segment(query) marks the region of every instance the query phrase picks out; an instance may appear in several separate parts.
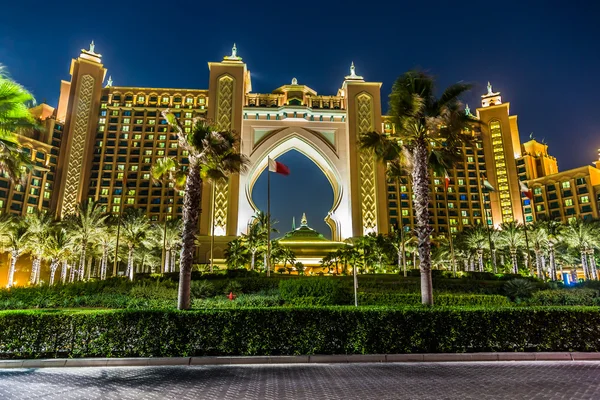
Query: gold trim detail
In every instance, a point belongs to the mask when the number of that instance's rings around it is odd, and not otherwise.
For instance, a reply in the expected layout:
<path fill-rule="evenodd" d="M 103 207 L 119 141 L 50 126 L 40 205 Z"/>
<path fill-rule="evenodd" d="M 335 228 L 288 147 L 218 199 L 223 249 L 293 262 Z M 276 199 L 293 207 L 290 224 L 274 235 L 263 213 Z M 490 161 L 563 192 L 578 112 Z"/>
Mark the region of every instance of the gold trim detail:
<path fill-rule="evenodd" d="M 218 79 L 217 104 L 217 109 L 216 122 L 219 130 L 224 131 L 232 130 L 233 126 L 233 116 L 234 78 L 228 75 L 224 75 Z M 221 179 L 214 183 L 215 187 L 215 198 L 214 213 L 213 220 L 215 236 L 223 236 L 227 234 L 228 206 L 228 194 L 229 183 L 228 179 Z"/>
<path fill-rule="evenodd" d="M 376 173 L 374 156 L 372 151 L 359 150 L 360 190 L 360 199 L 363 234 L 366 234 L 377 231 L 376 192 Z M 373 98 L 365 92 L 357 96 L 356 106 L 357 110 L 357 131 L 358 135 L 368 132 L 373 130 Z"/>
<path fill-rule="evenodd" d="M 91 111 L 92 98 L 95 80 L 91 75 L 84 75 L 81 79 L 81 81 L 75 115 L 75 120 L 73 134 L 67 169 L 67 174 L 65 184 L 61 215 L 66 215 L 75 213 L 78 201 L 78 197 L 81 186 L 81 182 L 83 159 Z"/>

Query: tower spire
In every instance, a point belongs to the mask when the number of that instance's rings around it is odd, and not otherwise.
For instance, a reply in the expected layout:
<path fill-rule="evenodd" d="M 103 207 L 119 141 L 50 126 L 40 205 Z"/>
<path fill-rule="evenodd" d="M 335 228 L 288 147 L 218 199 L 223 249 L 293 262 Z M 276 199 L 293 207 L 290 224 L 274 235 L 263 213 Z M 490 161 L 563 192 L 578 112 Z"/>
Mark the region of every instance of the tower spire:
<path fill-rule="evenodd" d="M 107 83 L 105 87 L 112 87 L 113 83 L 112 77 L 110 74 L 107 82 Z"/>
<path fill-rule="evenodd" d="M 237 55 L 237 48 L 236 43 L 234 43 L 231 51 L 231 55 L 230 56 L 226 56 L 225 55 L 224 60 L 233 61 L 240 61 L 243 59 Z"/>
<path fill-rule="evenodd" d="M 306 215 L 307 214 L 303 213 L 301 221 L 301 226 L 307 226 L 307 220 Z"/>
<path fill-rule="evenodd" d="M 295 230 L 296 229 L 295 224 L 295 216 L 293 216 L 292 223 L 292 230 Z"/>

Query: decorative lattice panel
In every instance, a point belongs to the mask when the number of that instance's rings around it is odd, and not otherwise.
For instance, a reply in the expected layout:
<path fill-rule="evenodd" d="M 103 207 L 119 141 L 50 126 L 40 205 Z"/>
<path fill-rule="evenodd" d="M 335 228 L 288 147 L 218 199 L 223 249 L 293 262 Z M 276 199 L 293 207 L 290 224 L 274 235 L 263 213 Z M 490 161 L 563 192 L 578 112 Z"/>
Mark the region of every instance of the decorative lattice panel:
<path fill-rule="evenodd" d="M 219 130 L 224 131 L 233 129 L 233 108 L 234 86 L 234 80 L 231 76 L 227 76 L 220 77 L 218 83 L 218 102 L 217 107 L 216 120 Z M 227 179 L 223 179 L 215 182 L 215 199 L 213 220 L 214 228 L 214 232 L 216 236 L 221 236 L 226 235 L 227 226 L 228 194 L 228 189 L 229 183 Z"/>
<path fill-rule="evenodd" d="M 95 81 L 93 77 L 89 75 L 85 75 L 81 78 L 80 89 L 77 97 L 78 101 L 76 107 L 73 134 L 67 167 L 66 178 L 61 215 L 73 214 L 76 210 L 81 182 L 83 159 L 91 111 L 93 90 Z"/>
<path fill-rule="evenodd" d="M 373 152 L 361 149 L 359 154 L 360 182 L 360 193 L 363 234 L 377 231 L 376 194 L 376 177 L 375 162 Z M 359 135 L 373 130 L 373 100 L 371 96 L 363 93 L 357 97 L 357 130 Z"/>

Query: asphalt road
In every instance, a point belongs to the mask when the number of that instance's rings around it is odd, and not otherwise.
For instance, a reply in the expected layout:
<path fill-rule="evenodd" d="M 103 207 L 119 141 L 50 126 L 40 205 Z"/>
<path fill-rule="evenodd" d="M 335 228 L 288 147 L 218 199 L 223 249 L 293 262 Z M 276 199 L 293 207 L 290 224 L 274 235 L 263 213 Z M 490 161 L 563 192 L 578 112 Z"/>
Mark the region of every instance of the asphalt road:
<path fill-rule="evenodd" d="M 0 399 L 255 399 L 259 400 L 280 399 L 476 399 L 600 399 L 600 362 L 570 362 L 481 362 L 459 363 L 311 364 L 190 366 L 162 367 L 49 368 L 33 369 L 0 369 Z"/>

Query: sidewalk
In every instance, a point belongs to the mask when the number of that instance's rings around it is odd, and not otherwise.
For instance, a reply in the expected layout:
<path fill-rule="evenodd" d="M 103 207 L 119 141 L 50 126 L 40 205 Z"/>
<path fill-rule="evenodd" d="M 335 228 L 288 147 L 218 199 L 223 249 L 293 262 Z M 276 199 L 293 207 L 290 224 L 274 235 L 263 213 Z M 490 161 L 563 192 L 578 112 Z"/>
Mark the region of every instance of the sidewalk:
<path fill-rule="evenodd" d="M 423 354 L 395 354 L 373 355 L 318 355 L 296 356 L 228 356 L 144 358 L 97 358 L 53 359 L 0 360 L 0 368 L 90 367 L 139 366 L 174 366 L 197 365 L 221 365 L 226 364 L 233 365 L 252 364 L 347 363 L 391 363 L 414 362 L 452 362 L 505 361 L 600 361 L 600 352 L 584 352 L 496 353 L 445 353 Z"/>

